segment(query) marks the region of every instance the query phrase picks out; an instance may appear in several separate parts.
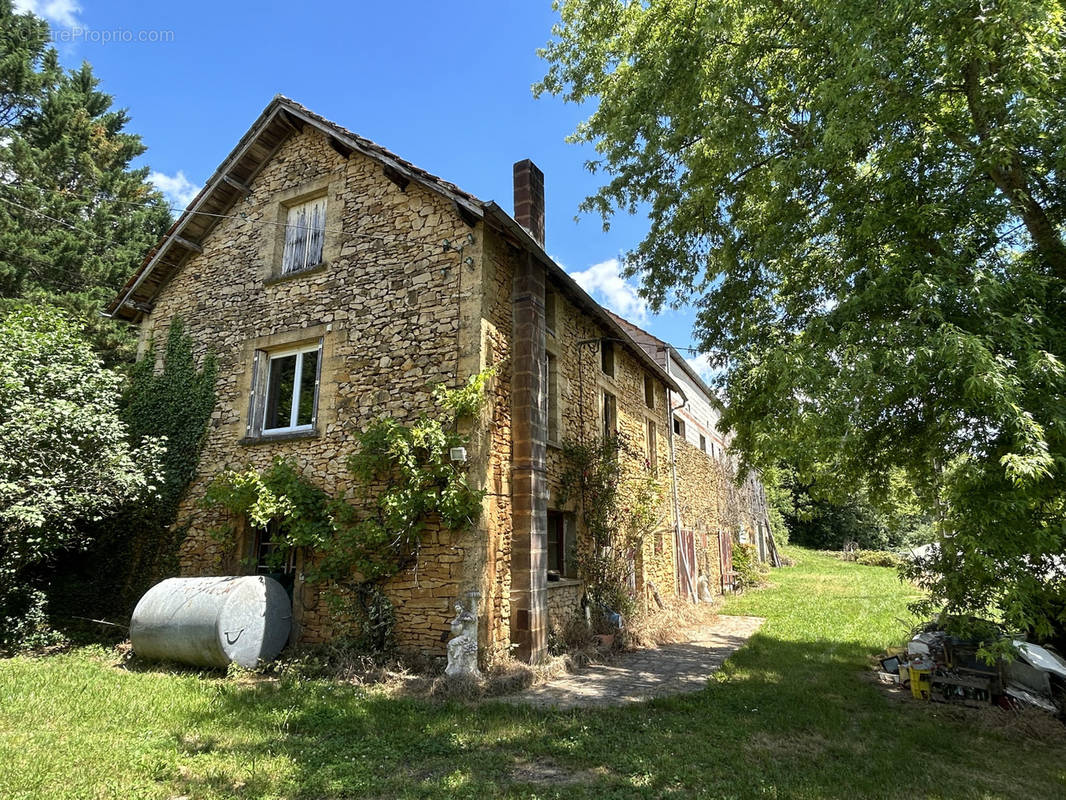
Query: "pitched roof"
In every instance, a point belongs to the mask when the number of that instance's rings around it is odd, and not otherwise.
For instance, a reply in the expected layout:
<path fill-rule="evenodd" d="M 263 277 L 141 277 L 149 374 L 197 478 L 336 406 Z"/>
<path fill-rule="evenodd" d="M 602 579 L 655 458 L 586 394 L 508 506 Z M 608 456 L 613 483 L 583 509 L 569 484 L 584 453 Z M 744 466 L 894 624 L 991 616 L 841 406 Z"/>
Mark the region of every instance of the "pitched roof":
<path fill-rule="evenodd" d="M 645 338 L 654 342 L 656 346 L 668 354 L 672 353 L 677 356 L 676 360 L 684 372 L 707 397 L 709 402 L 720 409 L 724 409 L 724 404 L 713 389 L 708 386 L 691 366 L 686 358 L 681 355 L 674 346 L 609 310 L 605 310 L 607 314 L 611 316 L 620 326 L 624 328 L 631 337 L 640 344 L 638 337 L 632 336 L 633 332 L 639 333 L 640 338 Z"/>
<path fill-rule="evenodd" d="M 418 167 L 385 148 L 313 112 L 297 102 L 279 94 L 275 96 L 185 210 L 144 259 L 141 265 L 105 309 L 105 316 L 134 320 L 142 313 L 150 312 L 152 302 L 160 289 L 187 261 L 203 250 L 201 243 L 240 198 L 247 193 L 255 177 L 290 136 L 308 124 L 326 135 L 332 147 L 344 156 L 358 152 L 381 163 L 392 180 L 416 182 L 452 200 L 458 212 L 471 223 L 486 219 L 544 264 L 549 274 L 571 299 L 594 317 L 673 390 L 681 392 L 681 388 L 654 359 L 633 341 L 613 316 L 591 298 L 565 271 L 550 258 L 532 235 L 493 201 L 484 202 L 454 184 Z"/>

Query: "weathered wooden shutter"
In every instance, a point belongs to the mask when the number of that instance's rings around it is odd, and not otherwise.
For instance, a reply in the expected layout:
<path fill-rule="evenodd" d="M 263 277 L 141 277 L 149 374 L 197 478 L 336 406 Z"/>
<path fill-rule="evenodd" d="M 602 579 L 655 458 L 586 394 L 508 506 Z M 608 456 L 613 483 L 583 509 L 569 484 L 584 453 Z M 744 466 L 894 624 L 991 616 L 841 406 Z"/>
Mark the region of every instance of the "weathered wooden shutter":
<path fill-rule="evenodd" d="M 323 252 L 326 212 L 326 198 L 322 197 L 309 203 L 307 256 L 305 266 L 309 267 L 321 263 Z"/>
<path fill-rule="evenodd" d="M 306 262 L 307 238 L 307 208 L 305 204 L 291 208 L 288 212 L 285 235 L 285 246 L 282 267 L 283 275 L 303 268 Z"/>
<path fill-rule="evenodd" d="M 317 428 L 319 412 L 319 401 L 323 356 L 324 353 L 323 340 L 319 338 L 319 345 L 318 356 L 316 362 L 315 389 L 314 393 L 312 418 L 311 422 L 312 428 Z"/>
<path fill-rule="evenodd" d="M 251 388 L 246 429 L 246 436 L 251 437 L 258 435 L 261 426 L 257 420 L 259 411 L 259 401 L 261 394 L 259 382 L 260 365 L 263 359 L 262 351 L 255 351 L 252 363 Z"/>

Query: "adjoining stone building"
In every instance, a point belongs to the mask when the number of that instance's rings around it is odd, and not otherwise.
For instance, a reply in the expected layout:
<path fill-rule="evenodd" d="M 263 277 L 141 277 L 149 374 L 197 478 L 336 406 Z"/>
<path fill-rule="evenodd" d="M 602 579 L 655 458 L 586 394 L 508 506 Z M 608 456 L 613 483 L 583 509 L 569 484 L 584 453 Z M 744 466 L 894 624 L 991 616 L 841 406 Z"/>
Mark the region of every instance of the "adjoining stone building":
<path fill-rule="evenodd" d="M 108 314 L 139 324 L 142 352 L 180 316 L 201 357 L 210 349 L 219 360 L 218 399 L 197 473 L 180 508 L 179 523 L 189 528 L 180 552 L 181 572 L 190 575 L 235 574 L 254 569 L 269 540 L 238 520 L 231 540 L 210 535 L 224 521 L 197 504 L 211 480 L 225 469 L 264 468 L 281 455 L 333 496 L 353 490 L 345 463 L 359 431 L 384 414 L 410 424 L 431 407 L 433 385 L 458 386 L 487 367 L 496 367 L 485 409 L 472 429 L 467 465 L 470 483 L 487 491 L 482 517 L 471 531 L 426 530 L 416 570 L 397 575 L 384 587 L 396 611 L 396 641 L 407 649 L 442 654 L 455 599 L 470 589 L 480 592 L 480 641 L 491 651 L 511 650 L 532 661 L 544 654 L 548 627 L 575 613 L 583 595 L 571 554 L 583 534 L 575 499 L 564 500 L 562 442 L 619 430 L 642 448 L 649 462 L 626 466 L 671 475 L 671 400 L 688 396 L 682 384 L 544 253 L 544 175 L 528 160 L 514 165 L 514 217 L 280 95 L 271 102 L 108 308 Z M 677 503 L 665 493 L 658 530 L 633 557 L 635 592 L 688 593 L 679 564 Z M 304 580 L 304 554 L 298 552 L 287 566 L 292 581 L 295 641 L 321 642 L 347 633 L 350 622 L 324 602 L 319 587 Z"/>
<path fill-rule="evenodd" d="M 735 480 L 735 463 L 729 453 L 731 435 L 720 432 L 718 425 L 724 408 L 723 403 L 675 347 L 622 318 L 611 314 L 627 333 L 679 383 L 683 393 L 679 400 L 671 403 L 672 414 L 671 425 L 675 464 L 679 553 L 679 572 L 682 590 L 703 573 L 712 587 L 725 590 L 731 587 L 730 568 L 733 541 L 755 544 L 761 561 L 769 561 L 774 548 L 765 490 L 757 474 L 751 473 L 739 487 Z"/>

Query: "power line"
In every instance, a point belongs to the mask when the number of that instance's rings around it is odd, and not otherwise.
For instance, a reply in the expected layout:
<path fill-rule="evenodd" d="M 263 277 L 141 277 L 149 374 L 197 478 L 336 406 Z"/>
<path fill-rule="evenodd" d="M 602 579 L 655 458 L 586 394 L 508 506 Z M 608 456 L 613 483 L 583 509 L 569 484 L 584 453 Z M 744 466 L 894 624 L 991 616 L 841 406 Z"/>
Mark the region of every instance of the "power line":
<path fill-rule="evenodd" d="M 287 223 L 264 220 L 252 220 L 246 213 L 232 214 L 223 214 L 201 211 L 197 211 L 170 205 L 162 206 L 174 214 L 200 216 L 222 220 L 227 219 L 254 225 L 277 227 L 289 227 Z M 66 198 L 87 201 L 97 199 L 99 195 L 81 195 L 64 190 L 37 186 L 26 181 L 12 184 L 0 184 L 8 188 L 28 188 L 41 193 L 50 193 Z M 409 241 L 408 237 L 387 236 L 354 232 L 341 229 L 323 228 L 324 232 L 346 237 L 362 238 L 390 243 L 401 241 Z M 106 202 L 143 208 L 147 208 L 144 203 L 107 198 Z"/>

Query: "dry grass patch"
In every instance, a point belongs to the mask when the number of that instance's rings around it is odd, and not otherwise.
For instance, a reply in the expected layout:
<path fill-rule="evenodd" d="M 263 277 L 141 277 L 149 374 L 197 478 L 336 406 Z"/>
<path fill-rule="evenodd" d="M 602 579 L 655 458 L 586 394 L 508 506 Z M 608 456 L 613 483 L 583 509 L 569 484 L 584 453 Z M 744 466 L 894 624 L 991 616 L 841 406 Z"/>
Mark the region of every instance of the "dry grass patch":
<path fill-rule="evenodd" d="M 694 604 L 675 597 L 664 601 L 664 608 L 659 609 L 657 605 L 647 606 L 631 618 L 621 638 L 623 647 L 627 650 L 649 648 L 667 644 L 691 642 L 695 630 L 715 624 L 721 607 L 721 599 L 717 597 L 715 602 Z"/>

